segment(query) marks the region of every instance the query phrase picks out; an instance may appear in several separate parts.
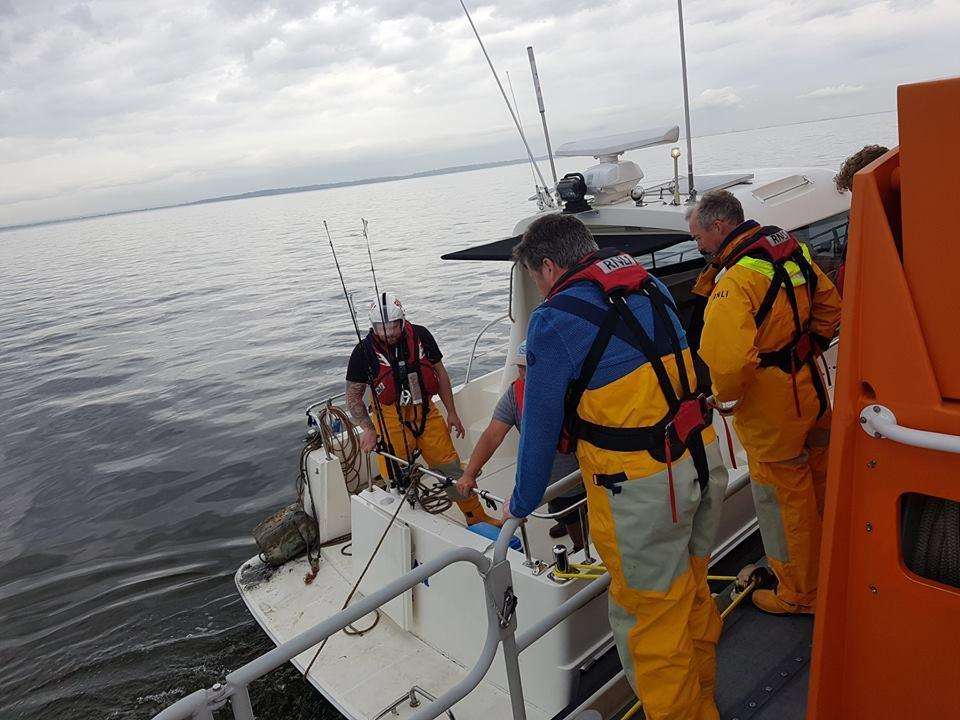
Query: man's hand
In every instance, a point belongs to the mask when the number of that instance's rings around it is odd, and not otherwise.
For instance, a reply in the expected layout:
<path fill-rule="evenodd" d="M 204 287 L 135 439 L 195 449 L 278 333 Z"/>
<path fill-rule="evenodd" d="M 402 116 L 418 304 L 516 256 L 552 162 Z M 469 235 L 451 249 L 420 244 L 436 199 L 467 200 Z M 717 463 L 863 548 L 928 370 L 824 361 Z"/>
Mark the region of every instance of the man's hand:
<path fill-rule="evenodd" d="M 512 500 L 512 492 L 511 495 L 508 497 L 503 505 L 501 515 L 501 525 L 514 517 L 510 511 L 510 507 Z M 526 520 L 524 518 L 520 520 Z"/>
<path fill-rule="evenodd" d="M 463 438 L 465 435 L 465 430 L 457 412 L 448 412 L 447 424 L 448 432 L 455 430 L 458 438 Z"/>
<path fill-rule="evenodd" d="M 458 491 L 463 498 L 468 498 L 477 487 L 476 476 L 464 473 L 456 483 Z"/>
<path fill-rule="evenodd" d="M 360 445 L 362 452 L 369 453 L 375 449 L 377 444 L 378 438 L 374 429 L 371 427 L 363 429 L 363 431 L 360 435 Z"/>

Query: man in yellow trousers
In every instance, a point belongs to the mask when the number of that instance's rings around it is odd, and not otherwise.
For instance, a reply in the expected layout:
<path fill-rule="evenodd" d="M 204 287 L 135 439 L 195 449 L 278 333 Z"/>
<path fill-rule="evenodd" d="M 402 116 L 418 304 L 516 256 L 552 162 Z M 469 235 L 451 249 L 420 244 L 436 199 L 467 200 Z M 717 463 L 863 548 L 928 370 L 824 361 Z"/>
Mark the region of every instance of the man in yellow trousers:
<path fill-rule="evenodd" d="M 542 501 L 556 453 L 575 450 L 587 492 L 589 524 L 594 544 L 610 575 L 609 619 L 624 670 L 649 720 L 717 720 L 715 698 L 716 646 L 722 625 L 705 577 L 728 479 L 688 347 L 670 292 L 631 255 L 612 249 L 599 250 L 589 230 L 572 214 L 549 214 L 532 222 L 513 254 L 547 299 L 531 316 L 527 332 L 527 363 L 524 412 L 515 486 L 504 516 L 527 517 Z"/>
<path fill-rule="evenodd" d="M 810 257 L 810 251 L 785 230 L 745 220 L 739 199 L 726 190 L 709 191 L 687 214 L 691 234 L 710 261 L 694 286 L 694 293 L 706 299 L 699 352 L 710 371 L 715 400 L 722 403 L 736 402 L 733 422 L 748 457 L 754 500 L 767 557 L 779 581 L 776 590 L 757 590 L 752 597 L 756 607 L 774 614 L 813 613 L 815 608 L 827 454 L 831 414 L 828 394 L 818 364 L 838 328 L 841 300 L 835 287 Z"/>
<path fill-rule="evenodd" d="M 451 429 L 463 438 L 464 430 L 455 405 L 450 378 L 442 362 L 442 354 L 436 341 L 426 328 L 407 321 L 402 303 L 395 293 L 383 292 L 371 302 L 368 311 L 371 329 L 367 336 L 353 348 L 346 374 L 346 405 L 353 419 L 362 428 L 361 449 L 366 452 L 374 450 L 379 442 L 395 455 L 411 463 L 420 456 L 429 467 L 456 481 L 463 473 L 461 462 L 450 436 Z M 468 525 L 483 522 L 498 523 L 487 515 L 478 496 L 471 494 L 461 495 L 454 485 L 446 491 L 463 513 Z M 397 470 L 381 456 L 378 461 L 382 477 L 387 478 Z M 447 420 L 442 417 L 433 400 L 437 395 L 447 410 Z M 368 392 L 372 400 L 369 410 L 363 399 Z"/>

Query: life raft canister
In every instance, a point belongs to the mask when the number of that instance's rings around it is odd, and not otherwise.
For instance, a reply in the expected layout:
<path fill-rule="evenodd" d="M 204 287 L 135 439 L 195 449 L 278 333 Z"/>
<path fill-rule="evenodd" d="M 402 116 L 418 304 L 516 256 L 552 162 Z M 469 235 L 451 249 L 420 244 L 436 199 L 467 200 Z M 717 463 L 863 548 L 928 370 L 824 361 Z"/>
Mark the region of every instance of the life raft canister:
<path fill-rule="evenodd" d="M 810 331 L 809 327 L 817 284 L 817 276 L 812 267 L 808 249 L 800 243 L 792 233 L 775 226 L 763 226 L 742 241 L 726 258 L 724 266 L 728 269 L 738 264 L 745 265 L 768 276 L 772 282 L 753 317 L 758 330 L 769 315 L 781 289 L 785 291 L 790 306 L 794 324 L 794 335 L 785 345 L 774 351 L 759 353 L 759 368 L 776 367 L 791 376 L 795 406 L 799 417 L 801 413 L 796 374 L 804 365 L 809 368 L 819 404 L 818 419 L 829 409 L 829 399 L 826 388 L 815 362 L 829 345 L 831 340 Z M 807 318 L 801 321 L 795 284 L 804 285 L 808 296 L 810 310 Z"/>
<path fill-rule="evenodd" d="M 615 249 L 605 249 L 588 255 L 561 277 L 548 294 L 546 305 L 578 316 L 599 328 L 582 366 L 580 375 L 570 383 L 565 396 L 563 429 L 558 448 L 561 453 L 574 452 L 578 439 L 602 449 L 617 452 L 647 451 L 655 460 L 666 464 L 669 478 L 671 507 L 675 522 L 677 518 L 671 461 L 690 450 L 701 486 L 705 489 L 710 474 L 701 432 L 712 423 L 712 410 L 707 406 L 705 388 L 690 386 L 681 342 L 674 324 L 678 312 L 671 298 L 663 293 L 644 267 L 631 255 Z M 641 351 L 652 367 L 668 408 L 666 415 L 654 425 L 639 427 L 612 427 L 596 424 L 580 416 L 578 406 L 611 339 L 615 334 Z M 626 298 L 640 293 L 648 298 L 665 331 L 677 365 L 680 393 L 675 388 L 657 348 L 627 304 Z M 579 282 L 590 282 L 602 292 L 607 304 L 606 310 L 569 295 L 561 295 L 562 291 Z M 619 484 L 629 479 L 623 473 L 594 477 L 594 483 L 609 488 L 614 495 L 620 492 Z"/>
<path fill-rule="evenodd" d="M 372 387 L 380 404 L 386 406 L 415 403 L 429 404 L 430 398 L 439 393 L 439 379 L 436 369 L 424 353 L 422 344 L 413 326 L 404 319 L 401 339 L 395 347 L 387 347 L 371 330 L 364 340 L 367 357 L 371 365 Z M 415 377 L 416 387 L 412 387 L 411 379 Z"/>

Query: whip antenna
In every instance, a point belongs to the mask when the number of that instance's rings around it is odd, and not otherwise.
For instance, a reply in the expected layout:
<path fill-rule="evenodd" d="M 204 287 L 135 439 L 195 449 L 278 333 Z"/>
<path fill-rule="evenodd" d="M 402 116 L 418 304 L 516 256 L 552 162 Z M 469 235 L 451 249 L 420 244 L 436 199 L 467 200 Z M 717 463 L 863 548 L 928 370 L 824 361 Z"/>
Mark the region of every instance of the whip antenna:
<path fill-rule="evenodd" d="M 469 12 L 463 0 L 459 0 L 461 5 L 496 82 L 512 119 L 521 138 L 529 160 L 535 171 L 541 184 L 544 188 L 548 187 L 539 167 L 536 162 L 520 123 L 508 98 L 503 85 L 495 68 Z"/>
<path fill-rule="evenodd" d="M 685 118 L 685 125 L 687 152 L 688 182 L 689 197 L 687 202 L 695 202 L 697 194 L 694 183 L 691 128 L 687 74 L 682 0 L 678 0 L 678 10 L 682 76 Z"/>

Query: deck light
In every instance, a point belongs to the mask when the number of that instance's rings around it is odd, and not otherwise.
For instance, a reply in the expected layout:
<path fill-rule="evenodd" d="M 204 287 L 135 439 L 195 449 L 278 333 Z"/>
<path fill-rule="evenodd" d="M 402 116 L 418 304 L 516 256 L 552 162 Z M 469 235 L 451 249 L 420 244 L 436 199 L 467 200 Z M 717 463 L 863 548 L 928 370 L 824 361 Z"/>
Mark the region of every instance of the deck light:
<path fill-rule="evenodd" d="M 558 194 L 565 204 L 564 209 L 564 213 L 576 213 L 590 210 L 591 206 L 586 202 L 585 197 L 587 190 L 586 182 L 583 174 L 579 173 L 568 173 L 558 182 L 556 187 Z"/>
<path fill-rule="evenodd" d="M 678 206 L 681 204 L 679 188 L 679 167 L 678 163 L 681 153 L 679 146 L 671 149 L 671 156 L 674 162 L 673 200 L 672 204 Z"/>

